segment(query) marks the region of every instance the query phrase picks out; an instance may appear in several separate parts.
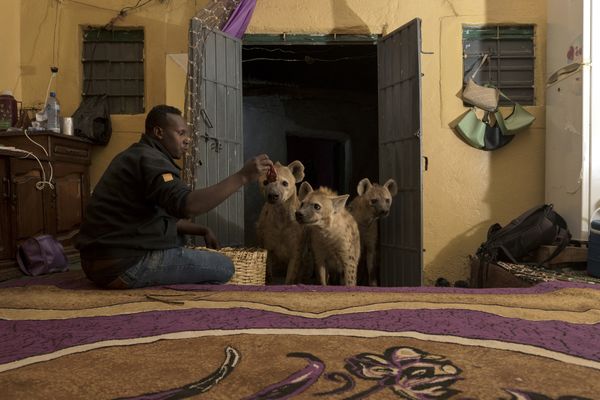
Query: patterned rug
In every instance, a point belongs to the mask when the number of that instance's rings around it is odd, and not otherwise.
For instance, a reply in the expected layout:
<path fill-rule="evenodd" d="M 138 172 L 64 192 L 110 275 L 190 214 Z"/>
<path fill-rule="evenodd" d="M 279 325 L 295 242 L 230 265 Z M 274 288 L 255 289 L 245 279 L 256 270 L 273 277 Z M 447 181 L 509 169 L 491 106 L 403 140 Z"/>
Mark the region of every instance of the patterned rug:
<path fill-rule="evenodd" d="M 190 398 L 223 399 L 555 399 L 591 399 L 600 397 L 600 286 L 574 282 L 548 282 L 521 289 L 398 288 L 354 288 L 302 286 L 232 286 L 184 285 L 125 291 L 97 290 L 78 271 L 0 283 L 0 397 L 8 399 L 179 399 Z"/>

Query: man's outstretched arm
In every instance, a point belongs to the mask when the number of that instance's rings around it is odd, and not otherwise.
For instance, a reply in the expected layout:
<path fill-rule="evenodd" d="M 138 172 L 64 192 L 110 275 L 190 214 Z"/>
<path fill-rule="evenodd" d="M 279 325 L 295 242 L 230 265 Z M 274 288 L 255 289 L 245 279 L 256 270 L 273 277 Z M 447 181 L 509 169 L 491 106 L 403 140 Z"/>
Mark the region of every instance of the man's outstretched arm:
<path fill-rule="evenodd" d="M 204 188 L 194 190 L 187 196 L 185 210 L 187 215 L 192 216 L 205 213 L 219 205 L 235 192 L 241 187 L 251 182 L 256 181 L 262 173 L 266 173 L 273 164 L 266 154 L 262 154 L 247 161 L 241 169 L 220 182 L 214 185 Z"/>

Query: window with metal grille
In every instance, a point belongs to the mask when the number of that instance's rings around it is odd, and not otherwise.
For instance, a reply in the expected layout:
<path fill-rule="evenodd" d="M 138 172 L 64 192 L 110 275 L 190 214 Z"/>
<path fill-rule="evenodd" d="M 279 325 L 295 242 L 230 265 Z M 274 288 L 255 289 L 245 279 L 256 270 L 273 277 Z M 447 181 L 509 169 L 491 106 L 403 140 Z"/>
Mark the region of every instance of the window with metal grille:
<path fill-rule="evenodd" d="M 109 99 L 111 114 L 135 114 L 144 113 L 144 31 L 140 29 L 114 29 L 90 28 L 83 31 L 83 72 L 84 76 L 82 93 L 83 97 L 107 94 Z"/>
<path fill-rule="evenodd" d="M 497 87 L 510 99 L 523 105 L 535 105 L 534 68 L 535 56 L 534 33 L 534 25 L 486 25 L 484 26 L 463 26 L 463 86 L 482 60 L 484 55 L 488 53 L 488 58 L 473 80 L 479 84 L 490 84 Z M 501 97 L 500 104 L 505 105 L 512 104 L 507 100 Z"/>

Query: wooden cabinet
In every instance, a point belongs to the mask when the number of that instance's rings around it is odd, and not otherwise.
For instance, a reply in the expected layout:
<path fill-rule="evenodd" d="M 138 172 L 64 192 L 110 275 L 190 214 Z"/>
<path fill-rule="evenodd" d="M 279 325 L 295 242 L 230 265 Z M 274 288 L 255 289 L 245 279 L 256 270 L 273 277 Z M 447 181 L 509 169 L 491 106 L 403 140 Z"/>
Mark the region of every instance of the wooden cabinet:
<path fill-rule="evenodd" d="M 0 133 L 0 145 L 10 146 L 31 152 L 37 156 L 41 162 L 41 166 L 34 157 L 7 150 L 0 152 L 0 177 L 2 184 L 0 191 L 0 233 L 2 241 L 0 245 L 0 280 L 19 274 L 16 264 L 16 251 L 18 244 L 29 237 L 45 233 L 52 234 L 61 242 L 70 261 L 77 261 L 80 255 L 74 247 L 73 240 L 79 229 L 90 193 L 89 172 L 91 145 L 80 138 L 44 132 L 28 134 L 39 146 L 30 141 L 23 133 Z"/>
<path fill-rule="evenodd" d="M 10 172 L 9 176 L 11 188 L 11 201 L 12 233 L 13 239 L 19 242 L 29 237 L 38 235 L 44 233 L 45 229 L 45 224 L 44 217 L 48 205 L 44 201 L 44 196 L 48 188 L 37 189 L 36 185 L 41 182 L 44 175 L 38 163 L 34 160 L 26 160 L 15 158 L 11 158 L 9 164 L 10 168 Z"/>
<path fill-rule="evenodd" d="M 10 153 L 0 151 L 0 231 L 0 260 L 5 260 L 10 259 L 13 255 L 11 244 L 11 226 L 9 218 L 10 209 L 10 181 L 8 165 Z"/>

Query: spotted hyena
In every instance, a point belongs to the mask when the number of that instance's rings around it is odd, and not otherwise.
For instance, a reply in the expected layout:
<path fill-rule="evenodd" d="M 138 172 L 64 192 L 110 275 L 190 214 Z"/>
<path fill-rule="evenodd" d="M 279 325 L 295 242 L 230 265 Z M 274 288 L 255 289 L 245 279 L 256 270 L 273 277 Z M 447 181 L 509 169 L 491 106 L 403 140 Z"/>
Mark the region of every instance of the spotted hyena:
<path fill-rule="evenodd" d="M 299 161 L 294 161 L 285 166 L 277 162 L 273 165 L 277 175 L 274 181 L 270 181 L 265 173 L 259 180 L 260 190 L 266 201 L 261 211 L 257 224 L 257 236 L 259 245 L 267 250 L 267 274 L 268 280 L 272 279 L 273 269 L 286 269 L 286 284 L 297 283 L 298 277 L 299 260 L 302 241 L 302 235 L 303 227 L 298 224 L 295 218 L 295 212 L 298 208 L 299 202 L 297 195 L 296 184 L 304 179 L 304 165 Z"/>
<path fill-rule="evenodd" d="M 311 250 L 314 255 L 315 270 L 319 283 L 325 286 L 328 282 L 328 276 L 333 283 L 333 276 L 339 277 L 339 283 L 348 286 L 356 286 L 356 274 L 360 253 L 360 242 L 357 224 L 345 207 L 349 195 L 338 195 L 330 189 L 322 187 L 315 191 L 308 182 L 303 182 L 299 190 L 300 207 L 296 212 L 296 218 L 299 223 L 306 226 L 310 239 Z"/>
<path fill-rule="evenodd" d="M 350 212 L 356 221 L 360 232 L 361 252 L 361 260 L 359 264 L 360 268 L 366 264 L 366 268 L 368 276 L 368 282 L 370 286 L 377 286 L 378 265 L 376 265 L 377 255 L 378 227 L 378 220 L 383 217 L 386 217 L 389 213 L 392 202 L 392 197 L 397 194 L 397 183 L 392 179 L 387 180 L 383 186 L 376 183 L 371 183 L 368 178 L 364 178 L 357 184 L 357 191 L 358 195 L 350 204 L 348 208 Z"/>

